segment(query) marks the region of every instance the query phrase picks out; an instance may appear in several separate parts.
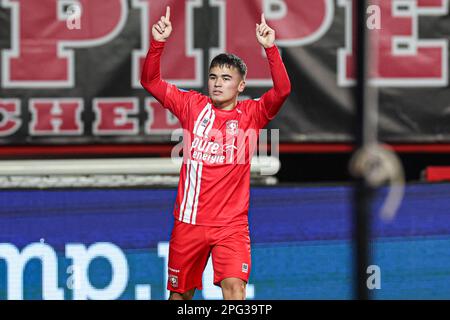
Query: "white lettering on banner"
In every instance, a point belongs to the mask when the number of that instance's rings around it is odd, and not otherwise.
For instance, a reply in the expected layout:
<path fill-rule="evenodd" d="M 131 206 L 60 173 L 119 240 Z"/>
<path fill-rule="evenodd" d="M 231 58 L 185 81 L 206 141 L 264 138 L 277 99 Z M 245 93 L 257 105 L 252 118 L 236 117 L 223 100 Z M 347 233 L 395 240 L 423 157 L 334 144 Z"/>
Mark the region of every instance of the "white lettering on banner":
<path fill-rule="evenodd" d="M 168 280 L 168 265 L 169 247 L 169 243 L 165 242 L 159 242 L 157 248 L 158 256 L 164 259 L 164 269 L 163 274 L 164 272 L 164 277 L 163 288 L 167 288 L 166 287 Z M 164 290 L 165 292 L 165 297 L 164 295 L 165 300 L 169 299 L 170 293 L 168 290 Z"/>
<path fill-rule="evenodd" d="M 101 242 L 87 247 L 83 244 L 65 244 L 66 257 L 72 260 L 72 265 L 66 270 L 71 274 L 67 282 L 68 289 L 73 290 L 73 300 L 88 299 L 117 299 L 122 295 L 128 283 L 129 275 L 128 263 L 125 255 L 120 248 L 111 243 Z M 23 290 L 25 266 L 33 259 L 38 259 L 42 265 L 42 299 L 57 300 L 64 300 L 64 289 L 58 287 L 58 261 L 55 249 L 43 242 L 29 244 L 20 253 L 16 246 L 6 243 L 0 243 L 0 260 L 6 261 L 7 299 L 19 300 L 24 298 Z M 102 289 L 93 287 L 89 278 L 89 266 L 96 258 L 104 258 L 110 263 L 112 271 L 109 285 Z M 136 288 L 137 299 L 150 298 L 150 285 L 138 284 Z"/>
<path fill-rule="evenodd" d="M 29 134 L 35 136 L 70 136 L 79 136 L 83 134 L 84 130 L 84 126 L 81 117 L 84 108 L 83 99 L 77 98 L 51 98 L 37 99 L 31 98 L 29 101 L 29 111 L 32 115 L 32 119 L 29 125 Z"/>
<path fill-rule="evenodd" d="M 76 284 L 73 289 L 73 300 L 111 300 L 119 298 L 124 291 L 128 283 L 129 273 L 127 260 L 120 248 L 110 243 L 97 243 L 87 248 L 82 244 L 70 244 L 66 245 L 66 253 L 67 257 L 73 259 L 73 272 L 73 282 Z M 112 270 L 112 276 L 110 284 L 103 289 L 98 289 L 92 286 L 88 276 L 89 266 L 92 261 L 100 257 L 106 258 L 110 263 Z"/>
<path fill-rule="evenodd" d="M 171 134 L 175 130 L 181 128 L 181 125 L 176 117 L 168 110 L 162 107 L 156 99 L 152 97 L 153 98 L 145 98 L 145 111 L 148 116 L 148 118 L 144 125 L 145 133 L 150 135 L 155 134 Z"/>
<path fill-rule="evenodd" d="M 93 100 L 93 109 L 96 115 L 96 119 L 93 126 L 93 133 L 96 135 L 138 135 L 139 126 L 138 119 L 129 116 L 135 115 L 139 112 L 138 105 L 139 103 L 137 98 L 97 98 Z"/>
<path fill-rule="evenodd" d="M 11 17 L 10 49 L 4 49 L 1 55 L 1 88 L 73 88 L 77 87 L 75 48 L 93 48 L 115 41 L 124 29 L 130 14 L 129 5 L 140 15 L 141 48 L 131 51 L 131 79 L 130 89 L 142 89 L 139 80 L 151 37 L 151 25 L 165 9 L 165 1 L 147 0 L 120 0 L 100 1 L 78 0 L 48 0 L 48 6 L 42 6 L 39 1 L 17 0 L 0 0 L 0 6 L 9 10 Z M 380 59 L 372 81 L 375 86 L 390 87 L 424 86 L 439 87 L 448 86 L 448 39 L 436 33 L 425 40 L 420 34 L 420 18 L 426 15 L 436 19 L 449 13 L 449 0 L 374 0 L 368 10 L 368 32 L 378 34 L 377 52 Z M 218 45 L 209 49 L 209 60 L 220 52 L 239 52 L 239 56 L 247 62 L 249 71 L 246 80 L 248 86 L 272 86 L 272 81 L 268 68 L 261 68 L 266 62 L 263 51 L 254 40 L 251 32 L 241 32 L 254 29 L 253 21 L 258 18 L 256 12 L 264 12 L 269 23 L 277 32 L 277 44 L 281 47 L 300 47 L 320 41 L 330 29 L 335 15 L 335 0 L 254 0 L 245 11 L 240 1 L 209 0 L 209 6 L 217 9 Z M 180 27 L 175 28 L 162 62 L 163 77 L 176 85 L 198 89 L 203 83 L 203 51 L 194 47 L 194 10 L 206 5 L 204 0 L 180 0 L 179 5 L 172 7 L 174 23 Z M 337 6 L 345 16 L 345 47 L 338 50 L 338 86 L 348 86 L 354 84 L 354 34 L 355 16 L 352 7 L 355 0 L 337 0 Z M 68 16 L 66 9 L 70 3 L 76 12 Z M 234 40 L 237 36 L 242 40 L 238 45 Z M 234 19 L 237 14 L 241 19 Z M 108 11 L 108 15 L 100 14 Z"/>
<path fill-rule="evenodd" d="M 96 300 L 117 299 L 124 293 L 129 281 L 129 268 L 127 259 L 121 248 L 112 243 L 106 242 L 99 242 L 88 246 L 78 243 L 67 243 L 65 247 L 65 257 L 71 259 L 72 263 L 67 269 L 69 276 L 67 282 L 67 288 L 72 291 L 74 300 L 82 300 L 87 299 Z M 8 243 L 0 243 L 0 261 L 4 260 L 6 264 L 6 299 L 19 300 L 24 299 L 23 289 L 24 285 L 24 274 L 26 265 L 33 259 L 38 259 L 42 265 L 42 298 L 50 300 L 64 300 L 64 288 L 58 287 L 58 258 L 54 248 L 44 242 L 38 242 L 27 245 L 21 252 L 15 245 Z M 92 286 L 89 276 L 89 268 L 92 262 L 99 258 L 107 259 L 112 269 L 110 282 L 106 287 L 99 289 Z M 213 284 L 214 272 L 210 258 L 203 274 L 203 282 L 204 286 L 203 295 L 204 299 L 222 299 L 221 290 Z M 157 246 L 157 255 L 164 259 L 163 277 L 164 281 L 163 285 L 164 289 L 168 280 L 168 264 L 169 242 L 159 242 Z M 135 299 L 151 300 L 151 284 L 135 284 Z M 247 299 L 253 299 L 255 292 L 254 284 L 247 284 Z M 174 273 L 179 274 L 182 270 L 172 269 Z M 165 299 L 169 298 L 169 292 L 165 290 Z"/>
<path fill-rule="evenodd" d="M 28 111 L 31 115 L 28 125 L 21 118 L 20 99 L 0 99 L 0 137 L 12 136 L 23 126 L 28 126 L 29 136 L 81 136 L 86 133 L 87 127 L 83 121 L 82 115 L 87 112 L 84 99 L 80 98 L 36 98 L 30 97 L 28 105 Z M 138 116 L 140 108 L 138 99 L 133 97 L 124 97 L 122 98 L 93 98 L 92 103 L 92 110 L 89 115 L 92 119 L 91 130 L 94 136 L 114 135 L 133 136 L 141 135 L 141 131 L 148 135 L 167 133 L 171 133 L 176 129 L 180 128 L 180 124 L 172 116 L 168 115 L 169 111 L 163 109 L 160 105 L 150 108 L 143 108 L 151 122 L 147 121 L 148 125 L 142 130 Z M 148 102 L 146 99 L 146 107 Z"/>
<path fill-rule="evenodd" d="M 43 287 L 42 289 L 43 299 L 56 300 L 62 300 L 64 297 L 63 289 L 58 288 L 58 267 L 57 256 L 53 248 L 47 244 L 38 242 L 28 245 L 20 252 L 14 245 L 6 243 L 0 244 L 0 260 L 5 260 L 7 273 L 7 295 L 8 299 L 15 300 L 23 299 L 23 283 L 24 269 L 27 263 L 32 259 L 39 259 L 42 264 L 42 281 Z"/>

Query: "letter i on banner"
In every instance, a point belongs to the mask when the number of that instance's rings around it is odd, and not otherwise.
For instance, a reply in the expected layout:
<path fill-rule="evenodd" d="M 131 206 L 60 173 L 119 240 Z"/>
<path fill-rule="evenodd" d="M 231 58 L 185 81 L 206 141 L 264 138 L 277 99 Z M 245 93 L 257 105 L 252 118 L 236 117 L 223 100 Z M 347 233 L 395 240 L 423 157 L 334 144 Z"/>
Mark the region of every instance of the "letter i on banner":
<path fill-rule="evenodd" d="M 276 44 L 281 47 L 285 47 L 305 45 L 316 41 L 322 37 L 329 28 L 333 19 L 334 9 L 334 0 L 245 0 L 247 5 L 243 6 L 241 1 L 210 0 L 211 4 L 219 9 L 219 47 L 210 50 L 210 59 L 220 52 L 234 52 L 245 61 L 249 70 L 246 81 L 249 86 L 271 86 L 272 82 L 269 68 L 260 68 L 267 65 L 265 54 L 255 38 L 255 26 L 260 20 L 260 13 L 264 11 L 268 25 L 275 29 L 277 34 Z M 249 30 L 249 32 L 242 32 L 242 30 Z"/>
<path fill-rule="evenodd" d="M 132 61 L 132 87 L 141 89 L 140 78 L 146 55 L 148 51 L 151 40 L 151 27 L 166 12 L 166 6 L 171 6 L 171 14 L 170 19 L 174 27 L 173 31 L 169 39 L 166 43 L 166 48 L 161 63 L 162 77 L 169 82 L 181 87 L 201 87 L 203 84 L 203 54 L 201 50 L 194 48 L 194 8 L 202 6 L 203 0 L 180 1 L 176 0 L 132 0 L 132 5 L 135 9 L 139 9 L 141 14 L 141 45 L 142 49 L 134 51 Z"/>

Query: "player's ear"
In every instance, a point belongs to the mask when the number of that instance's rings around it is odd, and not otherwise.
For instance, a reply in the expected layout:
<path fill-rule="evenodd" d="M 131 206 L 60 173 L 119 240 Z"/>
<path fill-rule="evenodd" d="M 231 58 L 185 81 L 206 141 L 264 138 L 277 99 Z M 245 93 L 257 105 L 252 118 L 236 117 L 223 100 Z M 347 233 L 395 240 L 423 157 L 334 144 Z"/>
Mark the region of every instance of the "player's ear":
<path fill-rule="evenodd" d="M 244 80 L 243 78 L 239 84 L 238 89 L 239 93 L 242 93 L 245 89 L 246 85 L 245 78 Z"/>

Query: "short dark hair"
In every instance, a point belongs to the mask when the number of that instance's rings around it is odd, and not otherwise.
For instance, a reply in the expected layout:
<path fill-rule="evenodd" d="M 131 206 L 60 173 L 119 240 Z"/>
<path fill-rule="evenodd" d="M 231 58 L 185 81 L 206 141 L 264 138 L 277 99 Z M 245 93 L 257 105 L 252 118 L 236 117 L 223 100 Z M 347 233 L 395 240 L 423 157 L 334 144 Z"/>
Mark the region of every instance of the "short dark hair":
<path fill-rule="evenodd" d="M 244 79 L 247 73 L 247 67 L 245 63 L 244 63 L 242 59 L 235 55 L 230 53 L 223 53 L 218 55 L 212 60 L 212 61 L 210 65 L 210 70 L 215 67 L 217 67 L 217 66 L 221 68 L 225 66 L 229 68 L 233 67 L 236 68 Z"/>

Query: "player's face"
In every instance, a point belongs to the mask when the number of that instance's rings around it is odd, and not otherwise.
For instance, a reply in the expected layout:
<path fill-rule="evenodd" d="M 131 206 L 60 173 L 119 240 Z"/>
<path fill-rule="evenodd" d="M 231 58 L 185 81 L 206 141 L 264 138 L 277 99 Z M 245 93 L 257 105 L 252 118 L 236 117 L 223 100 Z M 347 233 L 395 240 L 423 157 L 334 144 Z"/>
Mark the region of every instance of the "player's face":
<path fill-rule="evenodd" d="M 224 107 L 236 100 L 237 96 L 244 91 L 245 86 L 245 82 L 237 69 L 233 67 L 230 68 L 225 66 L 221 67 L 217 66 L 210 69 L 209 75 L 208 86 L 209 94 L 212 100 L 215 105 L 220 107 Z"/>

